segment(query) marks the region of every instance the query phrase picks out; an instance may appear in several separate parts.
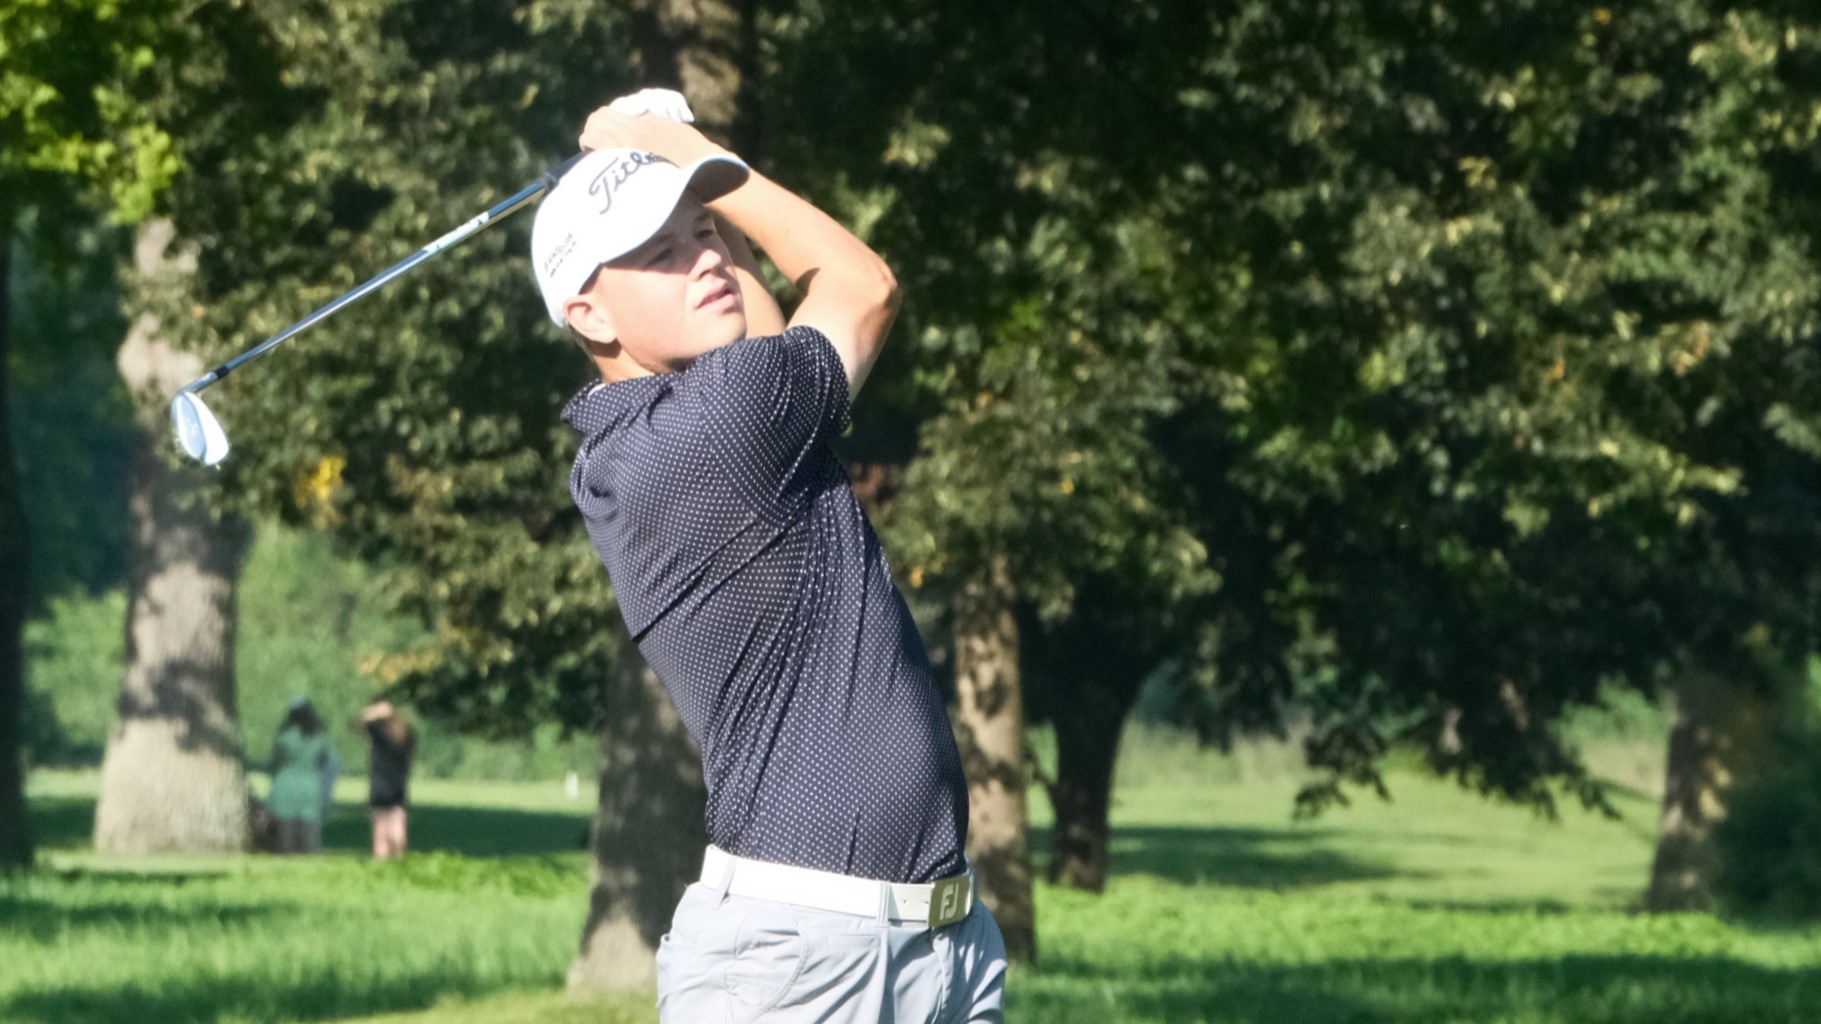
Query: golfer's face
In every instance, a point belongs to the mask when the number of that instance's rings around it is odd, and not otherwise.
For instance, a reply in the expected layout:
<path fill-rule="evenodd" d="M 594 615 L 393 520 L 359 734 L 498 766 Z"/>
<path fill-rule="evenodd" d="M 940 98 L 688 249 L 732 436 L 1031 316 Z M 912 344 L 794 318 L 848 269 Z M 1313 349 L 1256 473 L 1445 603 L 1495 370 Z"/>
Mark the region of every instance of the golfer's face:
<path fill-rule="evenodd" d="M 745 337 L 746 325 L 743 303 L 729 253 L 717 231 L 712 216 L 698 200 L 685 196 L 662 228 L 641 246 L 602 268 L 593 294 L 606 304 L 620 343 L 636 362 L 656 373 L 681 369 L 697 356 Z"/>

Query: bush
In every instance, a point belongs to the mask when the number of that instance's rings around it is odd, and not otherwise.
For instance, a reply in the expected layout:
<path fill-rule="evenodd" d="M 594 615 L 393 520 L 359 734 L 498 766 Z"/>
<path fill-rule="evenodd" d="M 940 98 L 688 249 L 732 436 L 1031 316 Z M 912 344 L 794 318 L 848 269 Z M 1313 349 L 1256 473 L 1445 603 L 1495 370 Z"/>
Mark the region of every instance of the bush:
<path fill-rule="evenodd" d="M 1821 920 L 1821 731 L 1806 730 L 1780 741 L 1770 769 L 1757 780 L 1736 790 L 1727 818 L 1716 827 L 1715 840 L 1720 860 L 1714 891 L 1724 909 L 1737 914 L 1792 920 Z"/>

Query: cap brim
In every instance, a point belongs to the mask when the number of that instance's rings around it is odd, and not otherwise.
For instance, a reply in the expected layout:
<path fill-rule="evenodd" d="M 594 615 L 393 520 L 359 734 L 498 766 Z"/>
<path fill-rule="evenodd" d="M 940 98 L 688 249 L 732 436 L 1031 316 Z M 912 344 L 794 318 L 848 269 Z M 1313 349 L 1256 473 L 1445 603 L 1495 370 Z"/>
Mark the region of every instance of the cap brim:
<path fill-rule="evenodd" d="M 635 251 L 657 233 L 671 217 L 686 194 L 705 204 L 723 196 L 745 183 L 750 173 L 747 164 L 734 157 L 710 156 L 681 169 L 680 183 L 661 193 L 646 196 L 644 206 L 639 215 L 638 227 L 624 233 L 613 247 L 601 250 L 595 265 L 610 263 Z"/>
<path fill-rule="evenodd" d="M 705 203 L 720 198 L 744 184 L 750 176 L 750 170 L 747 164 L 737 158 L 729 156 L 710 156 L 697 161 L 684 170 L 688 191 Z"/>

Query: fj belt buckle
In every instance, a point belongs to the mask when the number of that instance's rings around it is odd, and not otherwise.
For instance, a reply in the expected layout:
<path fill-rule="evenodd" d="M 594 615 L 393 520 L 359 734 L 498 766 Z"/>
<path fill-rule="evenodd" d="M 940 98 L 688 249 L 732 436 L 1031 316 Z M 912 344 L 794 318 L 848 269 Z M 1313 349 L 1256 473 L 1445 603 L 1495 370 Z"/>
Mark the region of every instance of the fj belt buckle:
<path fill-rule="evenodd" d="M 971 875 L 965 874 L 933 883 L 930 896 L 928 926 L 933 929 L 953 923 L 966 917 L 971 907 Z"/>

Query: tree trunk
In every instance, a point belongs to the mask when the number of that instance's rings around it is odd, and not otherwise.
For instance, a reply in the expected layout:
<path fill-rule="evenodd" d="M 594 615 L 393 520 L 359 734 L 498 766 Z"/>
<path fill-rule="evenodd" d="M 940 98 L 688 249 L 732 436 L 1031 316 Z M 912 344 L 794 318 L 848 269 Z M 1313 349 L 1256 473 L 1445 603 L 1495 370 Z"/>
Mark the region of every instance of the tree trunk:
<path fill-rule="evenodd" d="M 1027 818 L 1021 681 L 1019 671 L 1019 629 L 1013 613 L 1013 588 L 1004 556 L 996 556 L 988 567 L 965 585 L 954 606 L 954 647 L 958 698 L 957 735 L 968 779 L 970 804 L 968 848 L 984 898 L 1000 924 L 1011 960 L 1032 964 L 1037 957 L 1031 868 L 1026 837 Z"/>
<path fill-rule="evenodd" d="M 1686 673 L 1675 692 L 1675 708 L 1669 740 L 1666 779 L 1656 854 L 1643 906 L 1652 913 L 1707 909 L 1718 857 L 1711 840 L 1713 827 L 1725 816 L 1730 789 L 1751 771 L 1774 721 L 1777 702 L 1746 685 L 1729 686 L 1723 678 L 1703 670 Z"/>
<path fill-rule="evenodd" d="M 664 687 L 628 644 L 628 662 L 615 681 L 602 742 L 603 758 L 598 809 L 593 828 L 590 902 L 579 954 L 567 973 L 570 993 L 652 989 L 655 984 L 655 952 L 684 888 L 700 874 L 706 800 L 700 757 Z"/>
<path fill-rule="evenodd" d="M 10 429 L 8 356 L 10 337 L 10 240 L 0 235 L 0 870 L 29 867 L 33 860 L 33 847 L 24 793 L 24 774 L 20 726 L 24 695 L 22 637 L 28 601 L 29 546 L 19 478 Z"/>
<path fill-rule="evenodd" d="M 593 828 L 590 905 L 578 956 L 567 973 L 571 994 L 651 988 L 655 985 L 655 952 L 684 888 L 699 876 L 704 845 L 705 794 L 700 757 L 662 685 L 627 641 L 627 663 L 614 688 L 615 699 L 604 735 L 599 807 Z M 755 159 L 757 123 L 749 70 L 756 51 L 755 0 L 640 0 L 632 6 L 635 52 L 643 85 L 678 88 L 689 100 L 701 131 L 751 160 Z"/>
<path fill-rule="evenodd" d="M 1067 691 L 1072 698 L 1052 716 L 1058 742 L 1058 771 L 1050 792 L 1055 819 L 1047 878 L 1053 883 L 1096 893 L 1104 891 L 1108 867 L 1110 793 L 1121 734 L 1136 687 L 1110 685 L 1111 681 L 1080 677 Z"/>
<path fill-rule="evenodd" d="M 236 584 L 250 534 L 243 522 L 219 515 L 211 506 L 215 480 L 209 471 L 167 462 L 169 429 L 162 401 L 203 371 L 201 359 L 175 350 L 162 337 L 158 318 L 146 313 L 136 320 L 118 355 L 119 370 L 140 405 L 131 473 L 131 533 L 125 677 L 105 755 L 95 827 L 96 849 L 119 853 L 244 851 L 249 848 L 248 793 L 239 731 L 235 674 Z M 184 258 L 168 255 L 174 232 L 168 220 L 144 225 L 136 242 L 135 263 L 144 287 L 155 288 L 192 268 Z"/>
<path fill-rule="evenodd" d="M 632 32 L 641 80 L 647 85 L 676 88 L 686 96 L 703 133 L 755 164 L 759 158 L 759 122 L 753 69 L 757 54 L 757 0 L 640 0 L 632 6 Z"/>

